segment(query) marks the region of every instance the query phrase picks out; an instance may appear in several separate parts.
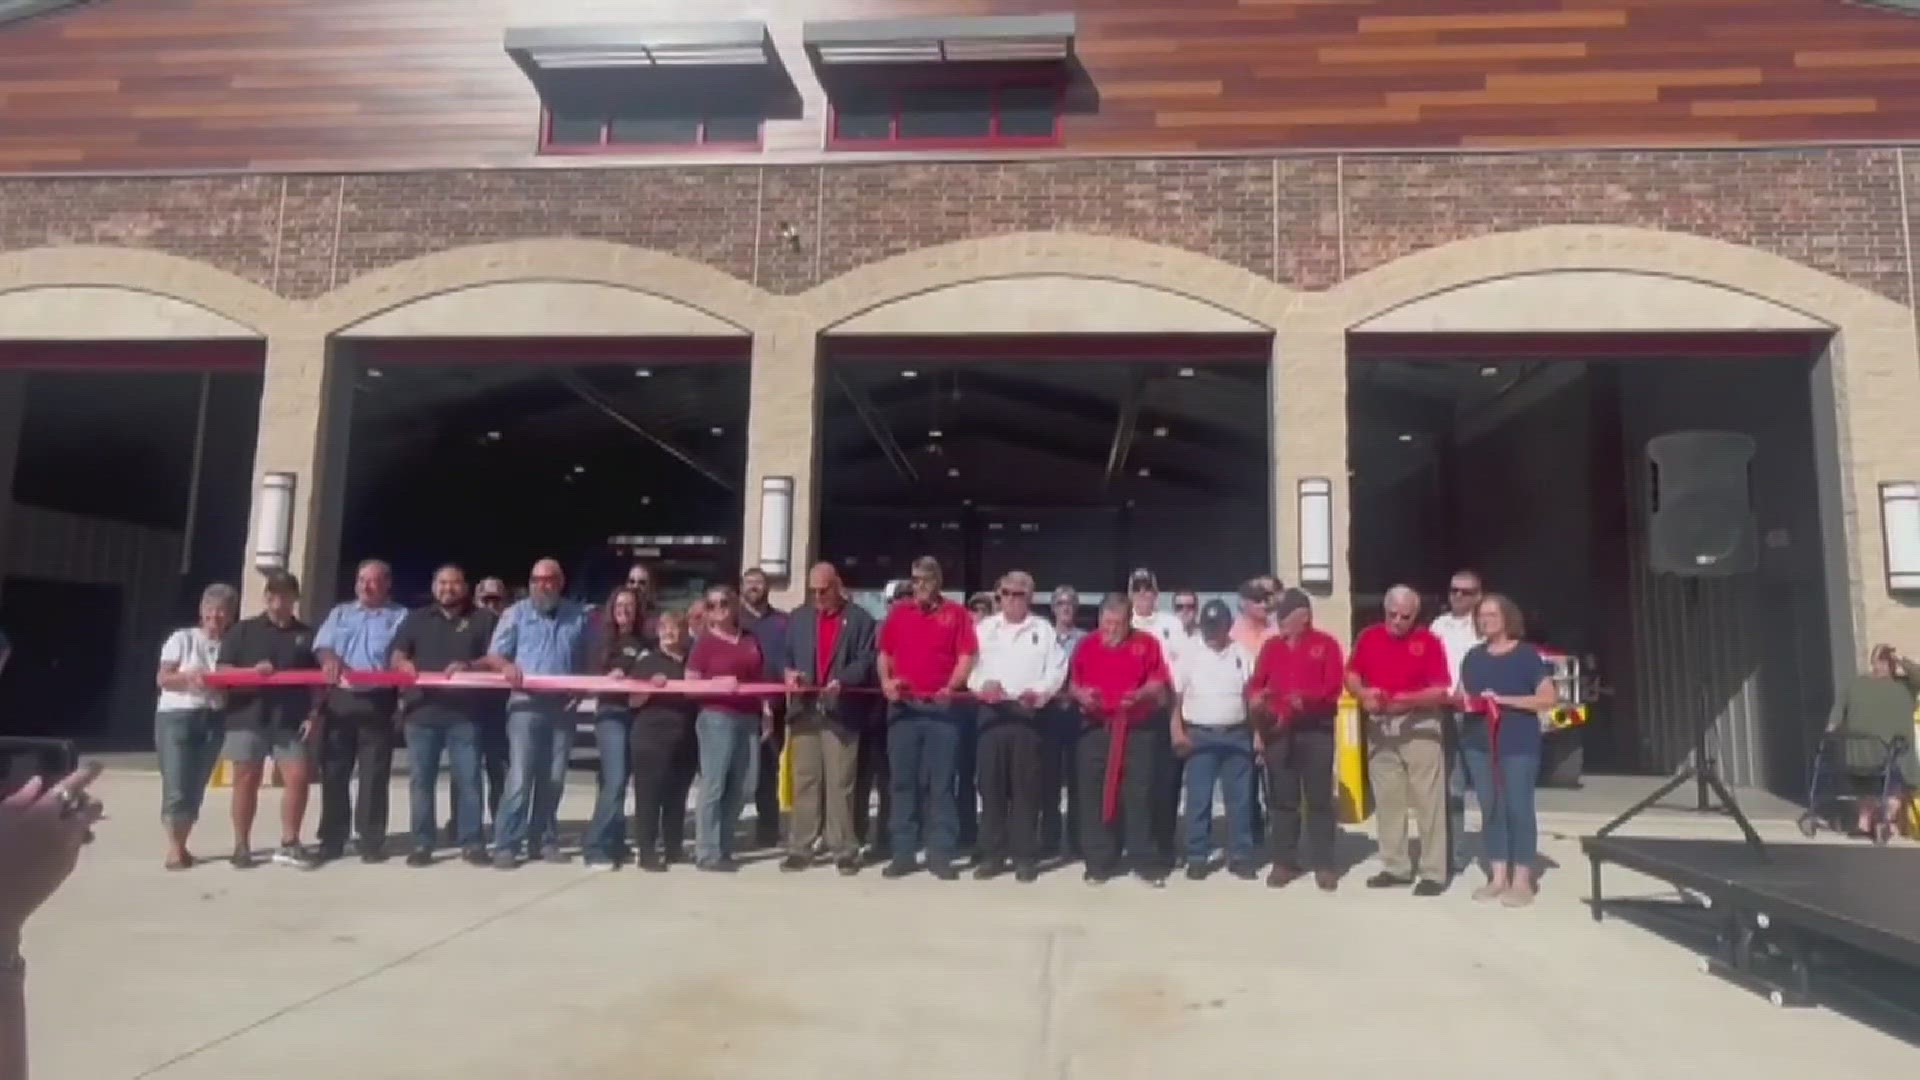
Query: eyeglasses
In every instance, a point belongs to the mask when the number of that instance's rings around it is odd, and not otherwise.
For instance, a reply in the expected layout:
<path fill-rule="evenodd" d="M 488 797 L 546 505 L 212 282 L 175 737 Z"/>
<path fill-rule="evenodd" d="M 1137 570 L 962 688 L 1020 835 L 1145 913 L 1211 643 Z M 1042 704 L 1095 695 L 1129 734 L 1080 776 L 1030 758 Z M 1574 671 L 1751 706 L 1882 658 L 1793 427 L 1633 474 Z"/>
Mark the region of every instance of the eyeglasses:
<path fill-rule="evenodd" d="M 1180 603 L 1178 602 L 1173 605 L 1174 611 L 1193 611 L 1198 609 L 1198 603 Z"/>
<path fill-rule="evenodd" d="M 1478 587 L 1469 587 L 1451 586 L 1449 592 L 1453 595 L 1478 595 L 1482 590 Z"/>
<path fill-rule="evenodd" d="M 1019 598 L 1024 599 L 1030 597 L 1030 592 L 1017 590 L 1005 589 L 1001 589 L 998 594 L 1002 599 Z"/>

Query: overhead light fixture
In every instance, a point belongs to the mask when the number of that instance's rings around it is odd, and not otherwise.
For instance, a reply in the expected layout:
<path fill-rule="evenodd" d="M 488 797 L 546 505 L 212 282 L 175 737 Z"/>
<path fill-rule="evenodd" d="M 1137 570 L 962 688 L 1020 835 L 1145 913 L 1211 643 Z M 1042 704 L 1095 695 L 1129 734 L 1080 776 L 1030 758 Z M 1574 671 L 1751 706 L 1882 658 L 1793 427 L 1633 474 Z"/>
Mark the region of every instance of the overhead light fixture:
<path fill-rule="evenodd" d="M 1332 492 L 1330 480 L 1317 478 L 1302 478 L 1297 484 L 1299 579 L 1305 585 L 1325 587 L 1331 585 L 1333 578 Z"/>
<path fill-rule="evenodd" d="M 490 442 L 499 442 L 503 437 L 502 433 L 498 430 L 489 430 L 485 435 L 485 439 Z"/>
<path fill-rule="evenodd" d="M 1191 367 L 1180 367 L 1177 372 L 1178 377 L 1185 378 L 1191 378 L 1195 377 L 1196 373 L 1195 369 Z"/>
<path fill-rule="evenodd" d="M 572 472 L 577 475 L 584 474 L 586 470 L 585 466 L 580 464 L 575 464 L 572 468 Z"/>
<path fill-rule="evenodd" d="M 724 435 L 724 428 L 716 425 L 710 428 L 710 434 L 717 437 Z"/>
<path fill-rule="evenodd" d="M 912 379 L 917 378 L 918 372 L 912 369 L 907 369 L 900 372 L 901 377 L 905 379 Z"/>
<path fill-rule="evenodd" d="M 262 477 L 256 499 L 255 545 L 253 563 L 256 569 L 265 572 L 287 569 L 289 559 L 293 524 L 296 475 L 290 472 L 269 472 Z"/>
<path fill-rule="evenodd" d="M 931 429 L 928 433 L 929 438 L 937 439 L 943 437 L 943 430 L 935 428 L 937 429 Z"/>
<path fill-rule="evenodd" d="M 768 476 L 762 478 L 758 565 L 770 578 L 783 579 L 790 575 L 796 481 L 790 476 Z"/>
<path fill-rule="evenodd" d="M 366 374 L 371 378 L 378 379 L 383 377 L 384 372 L 378 368 L 370 367 L 366 369 Z"/>
<path fill-rule="evenodd" d="M 1136 500 L 1128 499 L 1124 504 L 1126 508 L 1131 509 L 1137 505 Z"/>
<path fill-rule="evenodd" d="M 642 495 L 639 499 L 639 504 L 644 507 L 646 506 L 650 506 L 652 501 L 650 496 Z"/>
<path fill-rule="evenodd" d="M 962 507 L 973 507 L 973 501 L 970 497 L 962 500 Z"/>
<path fill-rule="evenodd" d="M 1414 441 L 1414 436 L 1410 433 L 1402 433 L 1397 436 L 1397 440 L 1402 443 L 1410 443 Z"/>
<path fill-rule="evenodd" d="M 960 470 L 957 468 L 949 468 L 946 475 L 950 478 L 957 478 L 960 474 Z"/>
<path fill-rule="evenodd" d="M 1138 469 L 1137 475 L 1143 478 L 1150 477 L 1151 475 L 1151 470 L 1147 467 L 1142 467 Z"/>
<path fill-rule="evenodd" d="M 1498 375 L 1500 370 L 1497 366 L 1491 365 L 1486 365 L 1481 367 L 1479 372 L 1482 377 L 1492 377 Z"/>
<path fill-rule="evenodd" d="M 1164 438 L 1168 436 L 1170 430 L 1165 426 L 1157 426 L 1152 429 L 1152 436 L 1159 438 Z"/>
<path fill-rule="evenodd" d="M 642 378 L 650 378 L 653 374 L 650 368 L 636 368 L 634 372 L 635 377 Z"/>

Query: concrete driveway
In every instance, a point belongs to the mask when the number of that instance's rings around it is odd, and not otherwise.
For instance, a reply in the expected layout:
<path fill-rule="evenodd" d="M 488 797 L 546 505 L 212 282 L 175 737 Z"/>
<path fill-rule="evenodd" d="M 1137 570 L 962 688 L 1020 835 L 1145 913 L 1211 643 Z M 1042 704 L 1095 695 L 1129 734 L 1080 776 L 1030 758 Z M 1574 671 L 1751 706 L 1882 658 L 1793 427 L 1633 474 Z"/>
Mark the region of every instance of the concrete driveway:
<path fill-rule="evenodd" d="M 1545 852 L 1559 863 L 1535 908 L 1518 912 L 1473 903 L 1462 885 L 1432 901 L 1362 889 L 1365 864 L 1331 897 L 1298 885 L 1279 893 L 1222 876 L 1156 891 L 1129 880 L 1090 889 L 1071 868 L 1032 884 L 841 879 L 827 871 L 785 876 L 766 860 L 731 876 L 531 866 L 510 874 L 451 863 L 424 870 L 344 862 L 310 874 L 268 866 L 242 874 L 217 861 L 178 875 L 161 872 L 156 777 L 121 773 L 99 785 L 112 815 L 75 878 L 28 930 L 33 1057 L 40 1080 L 314 1080 L 598 1078 L 965 1078 L 971 1080 L 1209 1076 L 1631 1077 L 1901 1075 L 1920 1059 L 1911 1045 L 1827 1010 L 1784 1011 L 1697 972 L 1687 949 L 1617 918 L 1595 925 L 1580 901 L 1586 874 L 1571 836 L 1595 823 L 1577 812 L 1549 818 Z M 209 797 L 199 854 L 226 849 L 225 798 Z M 1731 833 L 1723 823 L 1667 818 L 1656 829 Z M 1660 891 L 1610 870 L 1610 894 Z M 585 817 L 590 789 L 574 788 L 562 816 Z M 272 840 L 276 795 L 267 795 L 257 840 Z M 406 813 L 403 786 L 394 787 L 396 826 Z"/>

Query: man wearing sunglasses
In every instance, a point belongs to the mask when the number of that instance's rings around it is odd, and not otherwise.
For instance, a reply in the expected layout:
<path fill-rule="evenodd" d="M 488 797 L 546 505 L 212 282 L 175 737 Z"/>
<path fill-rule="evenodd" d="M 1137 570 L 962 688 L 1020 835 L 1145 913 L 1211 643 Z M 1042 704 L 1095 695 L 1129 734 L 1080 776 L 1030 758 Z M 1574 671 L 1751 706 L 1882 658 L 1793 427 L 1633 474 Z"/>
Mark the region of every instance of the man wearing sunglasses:
<path fill-rule="evenodd" d="M 486 790 L 486 811 L 488 819 L 497 825 L 499 804 L 505 787 L 508 765 L 508 744 L 506 734 L 506 693 L 494 691 L 492 705 L 482 712 L 477 732 Z M 493 615 L 496 623 L 509 606 L 509 595 L 505 582 L 497 577 L 486 577 L 476 586 L 474 598 L 476 607 Z M 451 820 L 446 831 L 451 836 L 456 832 Z"/>
<path fill-rule="evenodd" d="M 1017 879 L 1025 884 L 1037 880 L 1040 819 L 1046 779 L 1045 740 L 1039 712 L 1061 690 L 1067 675 L 1067 660 L 1054 629 L 1030 611 L 1035 586 L 1032 577 L 1021 570 L 1004 574 L 997 586 L 998 611 L 976 626 L 980 656 L 967 684 L 979 698 L 978 784 L 981 800 L 979 858 L 973 876 L 984 881 L 1004 873 L 1010 855 Z"/>
<path fill-rule="evenodd" d="M 1454 573 L 1450 580 L 1447 599 L 1448 611 L 1436 617 L 1429 627 L 1444 645 L 1454 690 L 1459 690 L 1461 668 L 1466 654 L 1482 640 L 1473 614 L 1484 594 L 1483 582 L 1477 572 L 1463 569 Z M 1449 762 L 1447 788 L 1450 867 L 1455 875 L 1465 870 L 1468 863 L 1463 843 L 1465 836 L 1464 817 L 1467 783 L 1463 762 L 1458 752 L 1458 713 L 1448 712 L 1446 748 Z"/>

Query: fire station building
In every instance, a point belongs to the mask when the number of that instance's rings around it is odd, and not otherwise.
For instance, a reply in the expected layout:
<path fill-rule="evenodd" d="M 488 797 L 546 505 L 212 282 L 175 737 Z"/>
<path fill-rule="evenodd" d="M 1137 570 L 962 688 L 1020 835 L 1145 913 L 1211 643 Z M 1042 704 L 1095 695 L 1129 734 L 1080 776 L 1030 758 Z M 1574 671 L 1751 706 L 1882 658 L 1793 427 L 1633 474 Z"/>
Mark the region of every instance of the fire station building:
<path fill-rule="evenodd" d="M 1834 0 L 732 0 L 485 0 L 0 0 L 0 621 L 16 650 L 0 688 L 0 729 L 138 738 L 150 707 L 154 649 L 211 580 L 235 581 L 254 605 L 262 566 L 294 569 L 315 611 L 345 594 L 357 559 L 388 559 L 408 603 L 442 560 L 520 583 L 536 556 L 559 556 L 589 597 L 636 555 L 685 588 L 764 565 L 790 602 L 810 561 L 833 560 L 857 590 L 878 590 L 920 553 L 940 557 L 953 589 L 980 589 L 1011 567 L 1097 595 L 1147 565 L 1166 587 L 1219 592 L 1266 570 L 1317 594 L 1317 622 L 1345 636 L 1402 580 L 1433 596 L 1464 566 L 1522 604 L 1536 639 L 1594 659 L 1611 691 L 1585 738 L 1589 768 L 1658 771 L 1684 756 L 1705 684 L 1728 774 L 1742 783 L 1791 788 L 1835 692 L 1873 642 L 1920 650 L 1920 371 L 1912 249 L 1920 124 L 1920 4 Z M 1692 585 L 1653 570 L 1645 542 L 1660 483 L 1645 459 L 1649 439 L 1695 429 L 1748 434 L 1756 568 Z"/>

